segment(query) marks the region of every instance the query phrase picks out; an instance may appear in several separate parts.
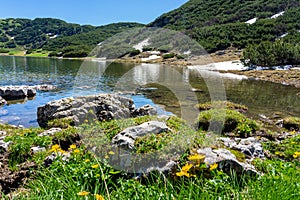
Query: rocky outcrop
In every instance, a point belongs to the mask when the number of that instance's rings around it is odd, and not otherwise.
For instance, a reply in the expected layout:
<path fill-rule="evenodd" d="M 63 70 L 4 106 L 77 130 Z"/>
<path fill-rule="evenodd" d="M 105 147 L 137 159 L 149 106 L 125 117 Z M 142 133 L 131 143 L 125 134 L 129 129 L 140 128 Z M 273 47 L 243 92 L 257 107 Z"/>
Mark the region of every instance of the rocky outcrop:
<path fill-rule="evenodd" d="M 197 150 L 197 153 L 205 156 L 204 162 L 209 166 L 214 164 L 216 163 L 218 164 L 218 168 L 229 175 L 231 175 L 231 171 L 236 172 L 237 175 L 246 174 L 253 176 L 258 175 L 260 175 L 259 174 L 252 165 L 245 163 L 239 162 L 234 154 L 233 154 L 228 150 L 224 149 L 220 149 L 204 148 L 205 149 L 201 149 Z"/>
<path fill-rule="evenodd" d="M 141 107 L 137 109 L 136 109 L 131 113 L 131 117 L 136 117 L 150 115 L 155 115 L 157 114 L 157 110 L 153 107 L 149 105 L 145 105 Z"/>
<path fill-rule="evenodd" d="M 56 86 L 52 85 L 36 85 L 31 87 L 33 88 L 40 91 L 50 91 L 55 90 L 58 88 Z"/>
<path fill-rule="evenodd" d="M 8 100 L 22 99 L 26 97 L 32 97 L 36 95 L 36 90 L 33 88 L 29 86 L 4 86 L 0 87 L 0 96 L 5 99 Z"/>
<path fill-rule="evenodd" d="M 0 107 L 6 104 L 7 103 L 5 99 L 3 99 L 0 95 Z"/>
<path fill-rule="evenodd" d="M 130 149 L 133 149 L 135 140 L 139 137 L 146 136 L 144 135 L 151 134 L 159 134 L 159 133 L 171 131 L 171 129 L 167 127 L 165 123 L 164 122 L 154 121 L 149 121 L 137 126 L 130 127 L 124 130 L 118 134 L 112 139 L 112 143 L 113 145 L 117 145 L 118 147 L 122 147 Z"/>
<path fill-rule="evenodd" d="M 7 100 L 10 100 L 23 99 L 27 97 L 32 97 L 36 95 L 36 91 L 38 90 L 43 91 L 48 91 L 57 89 L 56 86 L 50 85 L 38 85 L 32 86 L 22 85 L 20 86 L 1 86 L 0 89 L 0 96 Z M 1 99 L 0 101 L 0 106 L 1 104 Z"/>
<path fill-rule="evenodd" d="M 219 138 L 224 144 L 227 147 L 234 150 L 237 150 L 243 153 L 250 158 L 264 158 L 264 154 L 262 144 L 257 140 L 253 137 L 243 139 L 239 138 L 230 139 L 232 138 Z"/>
<path fill-rule="evenodd" d="M 38 108 L 37 115 L 37 121 L 41 127 L 47 127 L 49 121 L 56 119 L 65 119 L 69 121 L 71 125 L 78 125 L 84 122 L 94 120 L 105 121 L 114 119 L 129 118 L 133 116 L 140 116 L 145 114 L 152 114 L 155 112 L 144 112 L 144 110 L 135 109 L 135 107 L 132 99 L 112 94 L 101 94 L 94 96 L 89 96 L 73 98 L 71 97 L 58 100 L 47 103 L 46 105 Z M 149 111 L 153 109 L 148 108 Z"/>

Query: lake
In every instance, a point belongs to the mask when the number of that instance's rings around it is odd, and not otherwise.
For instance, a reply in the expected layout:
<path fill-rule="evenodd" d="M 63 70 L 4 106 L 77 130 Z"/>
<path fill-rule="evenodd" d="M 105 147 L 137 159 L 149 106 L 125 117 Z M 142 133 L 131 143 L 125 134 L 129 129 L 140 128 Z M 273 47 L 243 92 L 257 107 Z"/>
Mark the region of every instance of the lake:
<path fill-rule="evenodd" d="M 57 90 L 51 91 L 38 91 L 36 96 L 32 99 L 27 99 L 19 101 L 11 101 L 6 105 L 0 108 L 0 122 L 16 125 L 22 125 L 26 127 L 34 127 L 38 126 L 36 113 L 38 107 L 43 105 L 50 101 L 72 96 L 80 96 L 101 93 L 117 93 L 131 97 L 134 101 L 137 107 L 147 104 L 149 104 L 157 107 L 160 114 L 175 114 L 183 117 L 188 120 L 193 121 L 197 113 L 193 107 L 196 103 L 202 103 L 212 100 L 228 100 L 237 103 L 243 104 L 249 107 L 249 115 L 257 119 L 259 114 L 270 116 L 277 111 L 285 115 L 300 116 L 300 101 L 296 94 L 299 90 L 295 87 L 261 81 L 227 77 L 222 76 L 216 72 L 210 72 L 193 67 L 173 67 L 165 65 L 153 64 L 136 64 L 112 63 L 104 61 L 94 60 L 76 60 L 45 58 L 22 57 L 8 56 L 0 56 L 0 85 L 28 85 L 49 84 L 57 86 Z"/>

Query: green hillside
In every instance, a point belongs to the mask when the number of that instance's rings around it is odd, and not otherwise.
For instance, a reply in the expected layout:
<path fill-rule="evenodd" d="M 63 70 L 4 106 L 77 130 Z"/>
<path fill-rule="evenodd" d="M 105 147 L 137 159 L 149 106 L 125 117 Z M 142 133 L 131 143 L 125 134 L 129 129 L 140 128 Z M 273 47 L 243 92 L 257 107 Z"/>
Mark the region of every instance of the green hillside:
<path fill-rule="evenodd" d="M 250 44 L 257 44 L 263 41 L 274 41 L 287 33 L 289 34 L 283 40 L 296 41 L 300 41 L 300 34 L 298 30 L 300 30 L 300 2 L 295 0 L 269 0 L 265 1 L 261 0 L 250 1 L 242 0 L 234 0 L 230 1 L 222 0 L 191 0 L 179 8 L 168 13 L 164 14 L 147 26 L 162 27 L 182 31 L 200 43 L 206 49 L 210 52 L 225 49 L 231 46 L 238 48 L 244 48 Z M 254 18 L 258 18 L 256 22 L 252 24 L 244 23 Z M 275 14 L 279 13 L 284 11 L 283 15 L 276 18 L 270 18 Z"/>
<path fill-rule="evenodd" d="M 139 27 L 144 25 L 136 23 L 116 23 L 97 27 L 89 25 L 83 25 L 68 23 L 59 19 L 45 18 L 37 18 L 33 20 L 27 19 L 11 19 L 0 19 L 0 48 L 3 52 L 8 51 L 11 49 L 26 50 L 30 52 L 35 49 L 40 49 L 57 52 L 69 53 L 69 55 L 78 53 L 80 51 L 86 56 L 89 51 L 95 47 L 98 43 L 115 34 L 133 27 Z"/>

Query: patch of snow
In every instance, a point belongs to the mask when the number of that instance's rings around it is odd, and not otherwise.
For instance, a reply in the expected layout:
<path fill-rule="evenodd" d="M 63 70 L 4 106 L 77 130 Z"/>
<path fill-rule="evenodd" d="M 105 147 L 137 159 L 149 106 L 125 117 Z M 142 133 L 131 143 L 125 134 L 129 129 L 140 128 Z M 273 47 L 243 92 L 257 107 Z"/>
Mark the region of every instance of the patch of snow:
<path fill-rule="evenodd" d="M 226 61 L 224 62 L 219 62 L 203 65 L 198 65 L 194 66 L 200 69 L 207 70 L 217 71 L 220 70 L 228 71 L 229 70 L 243 70 L 247 68 L 239 61 Z"/>
<path fill-rule="evenodd" d="M 135 48 L 137 50 L 138 50 L 142 51 L 143 47 L 149 45 L 150 43 L 149 42 L 149 38 L 146 39 L 135 45 L 132 47 Z"/>
<path fill-rule="evenodd" d="M 254 19 L 251 19 L 245 22 L 245 23 L 250 24 L 250 25 L 255 23 L 257 20 L 257 18 L 252 18 Z"/>
<path fill-rule="evenodd" d="M 286 37 L 288 34 L 289 33 L 286 33 L 280 36 L 278 37 L 282 38 Z"/>
<path fill-rule="evenodd" d="M 161 54 L 160 51 L 150 51 L 146 52 L 149 53 L 153 55 L 160 55 Z"/>
<path fill-rule="evenodd" d="M 281 16 L 286 12 L 284 11 L 281 12 L 276 14 L 272 16 L 271 15 L 271 19 L 275 19 L 279 17 L 280 16 Z"/>
<path fill-rule="evenodd" d="M 59 35 L 55 35 L 48 38 L 52 39 L 59 37 L 57 36 Z"/>
<path fill-rule="evenodd" d="M 186 55 L 190 55 L 191 53 L 191 51 L 189 50 L 187 51 L 186 51 L 182 54 Z"/>
<path fill-rule="evenodd" d="M 153 60 L 161 58 L 161 57 L 162 56 L 152 55 L 147 58 L 143 58 L 140 60 L 145 61 Z"/>

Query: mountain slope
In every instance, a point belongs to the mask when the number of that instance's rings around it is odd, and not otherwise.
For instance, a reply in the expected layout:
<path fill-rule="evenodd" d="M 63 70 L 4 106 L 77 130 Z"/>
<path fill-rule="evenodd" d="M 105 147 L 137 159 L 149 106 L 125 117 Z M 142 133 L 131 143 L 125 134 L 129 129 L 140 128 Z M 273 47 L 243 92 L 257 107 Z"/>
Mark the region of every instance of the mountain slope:
<path fill-rule="evenodd" d="M 64 51 L 64 47 L 69 47 L 69 50 L 73 48 L 84 50 L 86 54 L 100 42 L 115 34 L 134 27 L 140 27 L 144 25 L 136 23 L 116 23 L 97 27 L 89 25 L 83 25 L 68 23 L 62 20 L 49 18 L 37 18 L 33 20 L 27 19 L 11 19 L 0 19 L 0 49 L 3 48 L 11 49 L 16 48 L 22 50 L 41 49 L 51 51 Z"/>
<path fill-rule="evenodd" d="M 259 43 L 262 41 L 274 41 L 284 34 L 289 33 L 285 39 L 300 38 L 298 30 L 300 29 L 300 2 L 295 0 L 257 0 L 253 1 L 239 0 L 228 1 L 224 0 L 191 0 L 174 11 L 164 14 L 148 25 L 149 26 L 159 27 L 182 31 L 197 41 L 210 52 L 225 49 L 231 46 L 238 48 L 243 48 L 248 45 L 254 43 Z M 284 11 L 283 15 L 276 17 L 274 15 Z M 255 22 L 244 23 L 251 19 Z"/>

